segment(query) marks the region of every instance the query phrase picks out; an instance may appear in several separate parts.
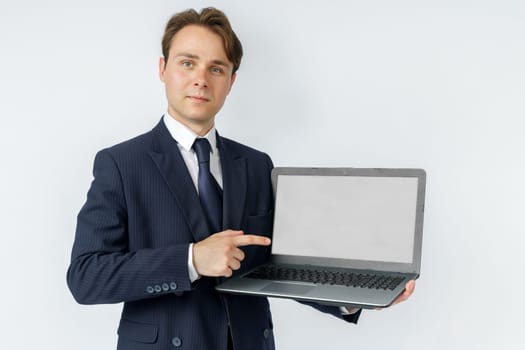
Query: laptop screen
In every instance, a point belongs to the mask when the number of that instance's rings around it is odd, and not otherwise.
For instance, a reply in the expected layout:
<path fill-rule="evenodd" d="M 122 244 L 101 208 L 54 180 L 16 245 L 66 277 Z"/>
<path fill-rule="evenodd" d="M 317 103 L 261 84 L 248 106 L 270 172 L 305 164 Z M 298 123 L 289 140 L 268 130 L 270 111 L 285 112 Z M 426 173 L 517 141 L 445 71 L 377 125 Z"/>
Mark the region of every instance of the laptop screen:
<path fill-rule="evenodd" d="M 275 202 L 275 216 L 272 249 L 273 254 L 289 255 L 403 263 L 413 263 L 413 257 L 418 181 L 415 177 L 290 175 L 279 174 Z"/>

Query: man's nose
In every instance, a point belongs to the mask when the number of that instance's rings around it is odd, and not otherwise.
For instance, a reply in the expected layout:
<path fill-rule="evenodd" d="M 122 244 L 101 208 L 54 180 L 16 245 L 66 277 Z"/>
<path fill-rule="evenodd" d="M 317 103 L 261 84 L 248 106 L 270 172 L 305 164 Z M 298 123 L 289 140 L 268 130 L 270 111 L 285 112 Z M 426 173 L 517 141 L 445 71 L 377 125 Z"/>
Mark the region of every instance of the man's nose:
<path fill-rule="evenodd" d="M 199 69 L 195 71 L 194 82 L 194 87 L 202 87 L 200 88 L 206 87 L 208 86 L 207 77 L 207 73 L 205 69 Z"/>

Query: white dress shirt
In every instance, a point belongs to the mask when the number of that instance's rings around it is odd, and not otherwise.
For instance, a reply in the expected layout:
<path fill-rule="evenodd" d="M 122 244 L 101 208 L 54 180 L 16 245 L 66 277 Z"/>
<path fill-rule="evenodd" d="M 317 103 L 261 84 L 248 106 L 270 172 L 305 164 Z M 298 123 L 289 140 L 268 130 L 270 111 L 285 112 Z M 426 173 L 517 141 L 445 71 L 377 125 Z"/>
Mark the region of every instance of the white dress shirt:
<path fill-rule="evenodd" d="M 194 141 L 200 137 L 187 127 L 173 118 L 167 112 L 163 118 L 165 124 L 172 137 L 177 141 L 178 148 L 186 165 L 195 187 L 198 193 L 198 176 L 199 168 L 197 156 L 195 152 L 192 148 Z M 219 151 L 217 147 L 216 132 L 215 127 L 212 127 L 208 133 L 204 136 L 209 142 L 211 147 L 210 162 L 210 171 L 221 188 L 223 183 Z M 197 272 L 193 264 L 193 243 L 189 245 L 188 258 L 188 269 L 190 281 L 193 282 L 200 277 Z"/>

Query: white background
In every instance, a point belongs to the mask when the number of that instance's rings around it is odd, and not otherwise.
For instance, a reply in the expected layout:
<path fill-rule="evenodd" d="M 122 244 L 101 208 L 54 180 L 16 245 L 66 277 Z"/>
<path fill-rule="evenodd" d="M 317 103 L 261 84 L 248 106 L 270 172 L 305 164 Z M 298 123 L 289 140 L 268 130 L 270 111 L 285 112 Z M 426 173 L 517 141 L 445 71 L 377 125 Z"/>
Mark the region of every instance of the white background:
<path fill-rule="evenodd" d="M 188 8 L 215 5 L 226 12 L 244 45 L 245 54 L 235 87 L 217 120 L 220 133 L 270 153 L 277 166 L 425 167 L 428 175 L 422 270 L 416 291 L 410 301 L 387 310 L 364 312 L 357 327 L 291 301 L 272 300 L 277 347 L 282 349 L 374 349 L 385 347 L 399 349 L 522 349 L 525 343 L 523 336 L 523 272 L 525 173 L 522 119 L 525 115 L 525 2 L 516 0 L 470 1 L 465 0 L 277 1 L 70 1 L 0 1 L 0 135 L 1 295 L 0 308 L 0 349 L 114 349 L 121 305 L 77 306 L 64 284 L 78 211 L 86 198 L 95 151 L 153 128 L 166 108 L 163 87 L 156 76 L 163 27 L 172 13 Z"/>

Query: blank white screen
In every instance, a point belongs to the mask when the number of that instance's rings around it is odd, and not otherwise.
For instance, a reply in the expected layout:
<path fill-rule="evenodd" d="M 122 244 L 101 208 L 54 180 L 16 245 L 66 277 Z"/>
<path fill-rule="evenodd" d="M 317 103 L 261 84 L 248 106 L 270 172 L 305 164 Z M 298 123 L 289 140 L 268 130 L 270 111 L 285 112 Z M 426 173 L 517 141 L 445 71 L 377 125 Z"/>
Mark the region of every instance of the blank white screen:
<path fill-rule="evenodd" d="M 279 254 L 407 263 L 412 263 L 417 193 L 417 178 L 411 177 L 322 176 L 280 175 L 278 179 L 272 253 Z"/>

